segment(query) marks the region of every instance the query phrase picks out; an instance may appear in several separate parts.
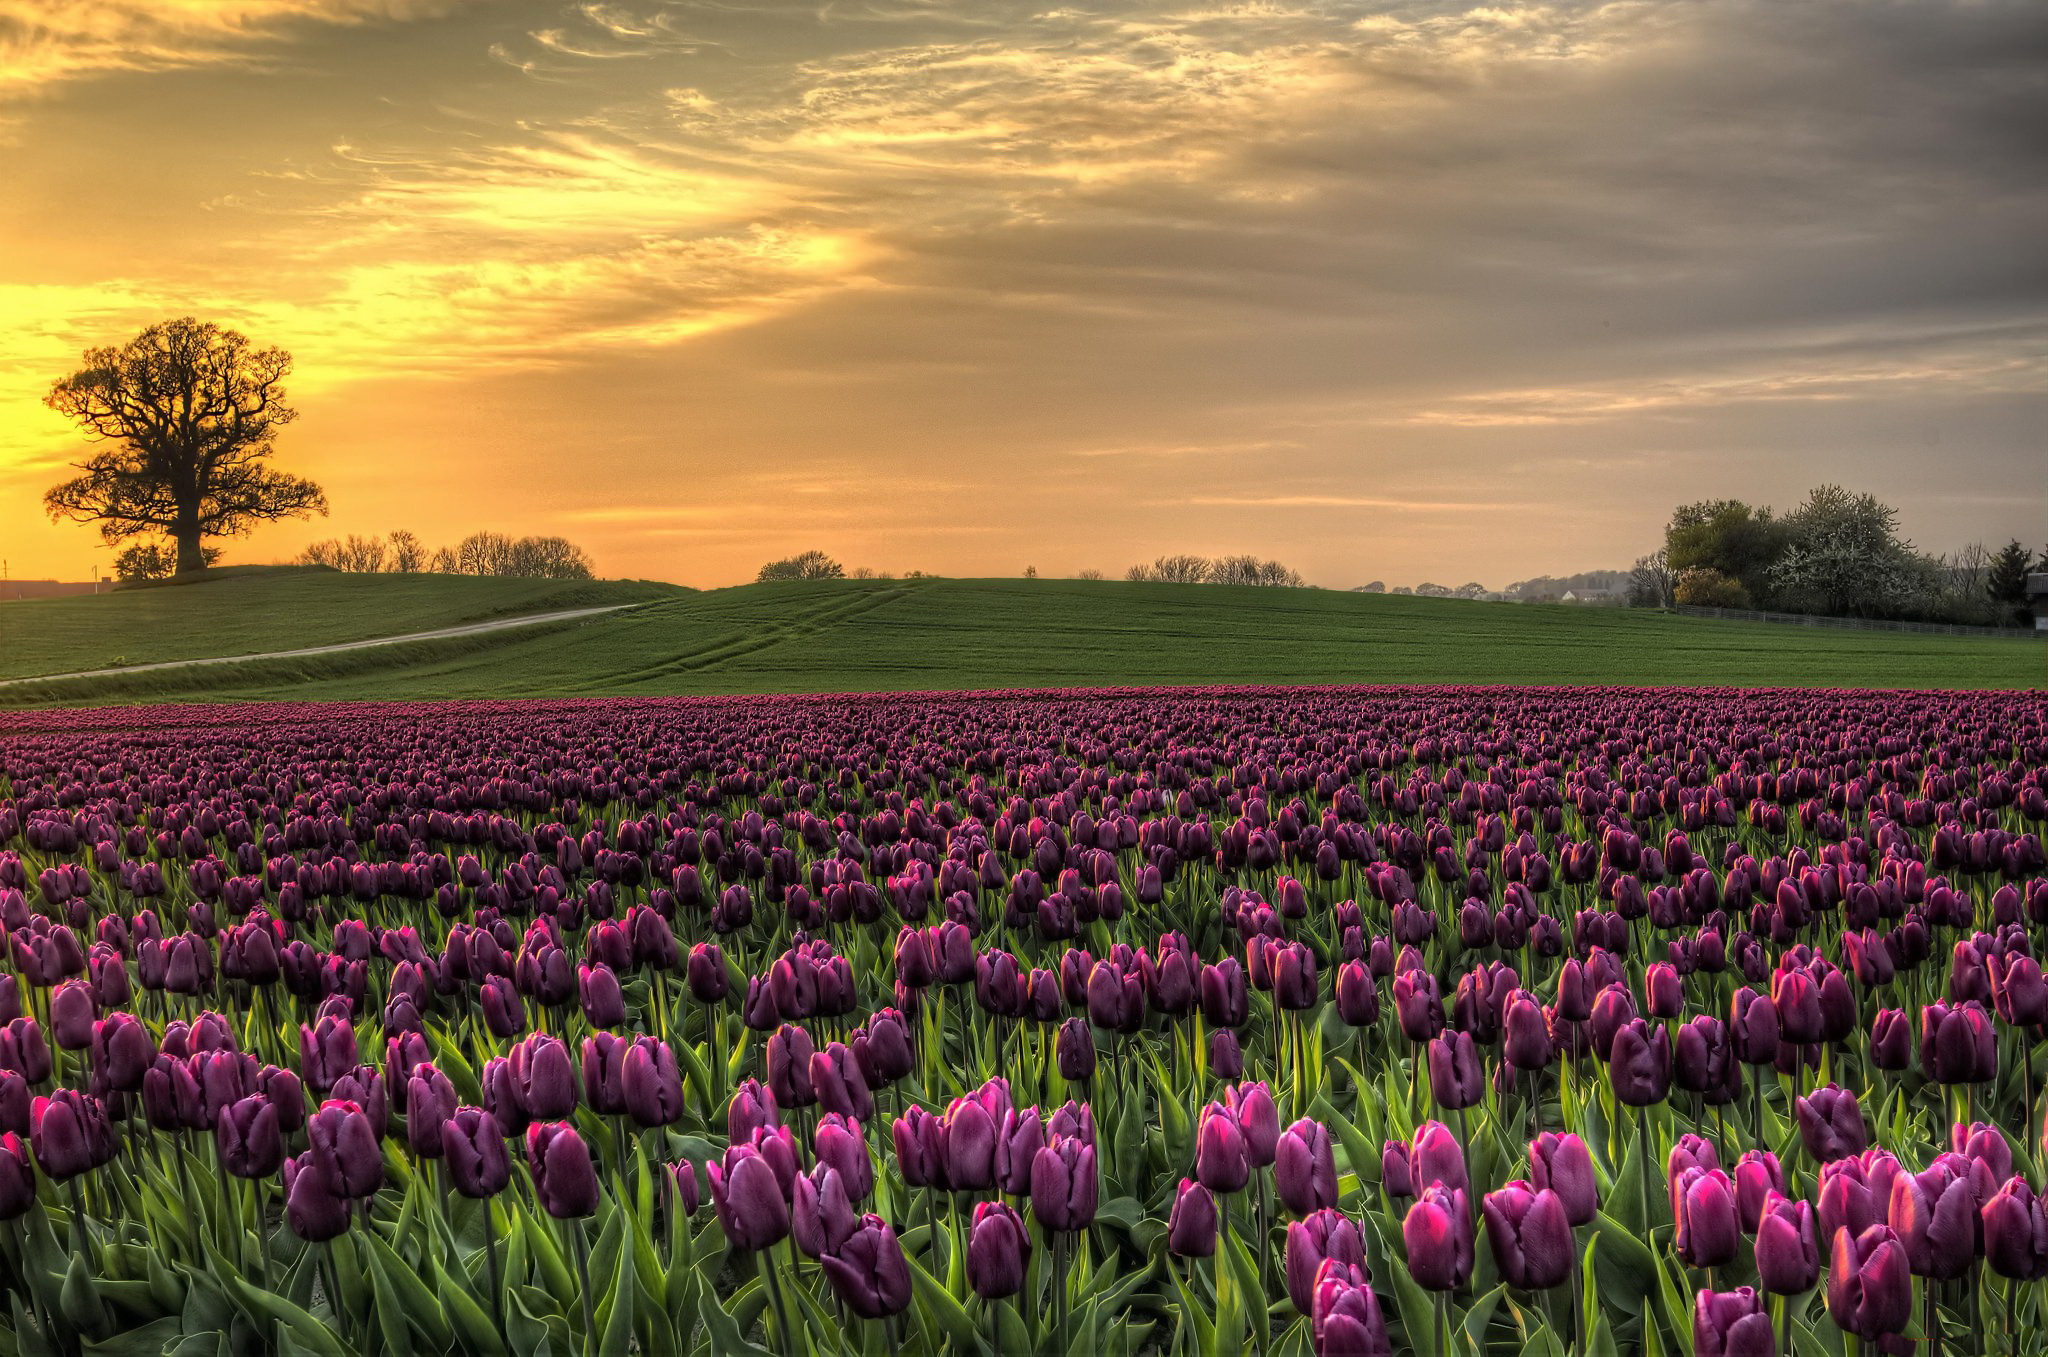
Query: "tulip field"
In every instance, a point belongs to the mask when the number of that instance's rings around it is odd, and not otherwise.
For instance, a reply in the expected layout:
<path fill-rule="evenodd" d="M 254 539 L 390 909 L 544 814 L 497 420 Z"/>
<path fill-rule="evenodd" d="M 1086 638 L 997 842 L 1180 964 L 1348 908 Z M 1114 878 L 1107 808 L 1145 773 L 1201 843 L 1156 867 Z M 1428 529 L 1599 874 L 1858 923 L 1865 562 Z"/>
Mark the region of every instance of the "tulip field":
<path fill-rule="evenodd" d="M 779 1357 L 1659 1354 L 1700 1357 L 2048 1351 L 2048 1153 L 2042 1142 L 2048 904 L 2048 696 L 2015 693 L 1450 688 L 1198 689 L 68 710 L 0 714 L 0 1354 L 773 1354 Z"/>

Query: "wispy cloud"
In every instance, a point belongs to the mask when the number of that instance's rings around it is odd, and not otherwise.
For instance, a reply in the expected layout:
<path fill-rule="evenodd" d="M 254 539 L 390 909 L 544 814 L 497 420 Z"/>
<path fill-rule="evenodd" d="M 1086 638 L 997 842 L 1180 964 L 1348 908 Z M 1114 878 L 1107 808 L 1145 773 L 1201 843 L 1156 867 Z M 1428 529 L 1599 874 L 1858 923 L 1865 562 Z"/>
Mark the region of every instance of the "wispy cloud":
<path fill-rule="evenodd" d="M 261 61 L 298 26 L 413 19 L 444 14 L 464 0 L 0 0 L 0 98 L 34 92 L 42 86 L 107 72 L 162 70 L 194 65 Z"/>

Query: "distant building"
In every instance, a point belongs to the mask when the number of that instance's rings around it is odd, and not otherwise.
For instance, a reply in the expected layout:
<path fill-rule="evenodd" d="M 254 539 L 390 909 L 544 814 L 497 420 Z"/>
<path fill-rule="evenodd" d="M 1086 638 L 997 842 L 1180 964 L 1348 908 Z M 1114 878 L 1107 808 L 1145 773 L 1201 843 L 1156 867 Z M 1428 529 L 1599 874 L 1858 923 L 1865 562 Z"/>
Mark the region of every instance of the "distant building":
<path fill-rule="evenodd" d="M 2034 573 L 2027 576 L 2026 587 L 2028 603 L 2035 616 L 2035 629 L 2048 632 L 2048 573 Z"/>
<path fill-rule="evenodd" d="M 1567 590 L 1560 599 L 1565 603 L 1605 603 L 1613 601 L 1618 597 L 1617 591 L 1611 589 L 1589 588 Z"/>
<path fill-rule="evenodd" d="M 79 582 L 65 582 L 54 580 L 24 580 L 0 579 L 0 602 L 61 597 L 95 593 L 112 586 L 89 581 Z"/>

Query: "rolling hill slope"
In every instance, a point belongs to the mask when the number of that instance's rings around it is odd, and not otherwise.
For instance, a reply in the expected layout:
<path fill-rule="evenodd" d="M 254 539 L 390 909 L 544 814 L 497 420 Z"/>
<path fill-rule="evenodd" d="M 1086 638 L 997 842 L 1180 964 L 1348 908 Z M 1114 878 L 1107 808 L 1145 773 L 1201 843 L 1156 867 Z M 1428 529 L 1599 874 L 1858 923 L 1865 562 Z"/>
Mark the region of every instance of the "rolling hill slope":
<path fill-rule="evenodd" d="M 0 704 L 214 698 L 415 698 L 899 690 L 1211 683 L 1476 683 L 2015 688 L 2048 686 L 2048 645 L 2036 641 L 1858 632 L 1704 620 L 1617 609 L 1526 606 L 1298 590 L 1063 581 L 921 579 L 774 584 L 672 595 L 627 611 L 512 631 L 307 657 L 0 690 Z M 230 629 L 253 650 L 256 626 L 243 620 Z"/>

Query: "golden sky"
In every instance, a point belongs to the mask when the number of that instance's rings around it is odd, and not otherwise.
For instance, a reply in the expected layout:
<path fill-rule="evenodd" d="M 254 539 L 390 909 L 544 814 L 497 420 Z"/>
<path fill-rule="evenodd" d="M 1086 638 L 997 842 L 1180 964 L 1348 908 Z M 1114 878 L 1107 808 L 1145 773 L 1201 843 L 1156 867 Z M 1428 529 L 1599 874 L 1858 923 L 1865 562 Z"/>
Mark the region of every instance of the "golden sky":
<path fill-rule="evenodd" d="M 819 546 L 852 565 L 958 574 L 1111 572 L 1169 549 L 1275 555 L 1322 585 L 1508 580 L 1626 564 L 1653 545 L 1674 502 L 1729 494 L 1784 506 L 1824 479 L 1879 492 L 1923 548 L 2048 536 L 2048 152 L 2048 12 L 2034 0 L 1694 0 L 1476 7 L 1419 3 L 1015 3 L 1011 0 L 629 0 L 0 0 L 0 552 L 13 576 L 83 578 L 112 559 L 90 528 L 47 522 L 39 498 L 82 445 L 40 397 L 80 354 L 169 315 L 200 314 L 294 353 L 301 420 L 281 435 L 279 465 L 325 484 L 334 513 L 230 542 L 230 561 L 285 560 L 314 537 L 408 527 L 433 544 L 481 527 L 572 536 L 611 574 L 730 584 L 770 557 Z"/>

